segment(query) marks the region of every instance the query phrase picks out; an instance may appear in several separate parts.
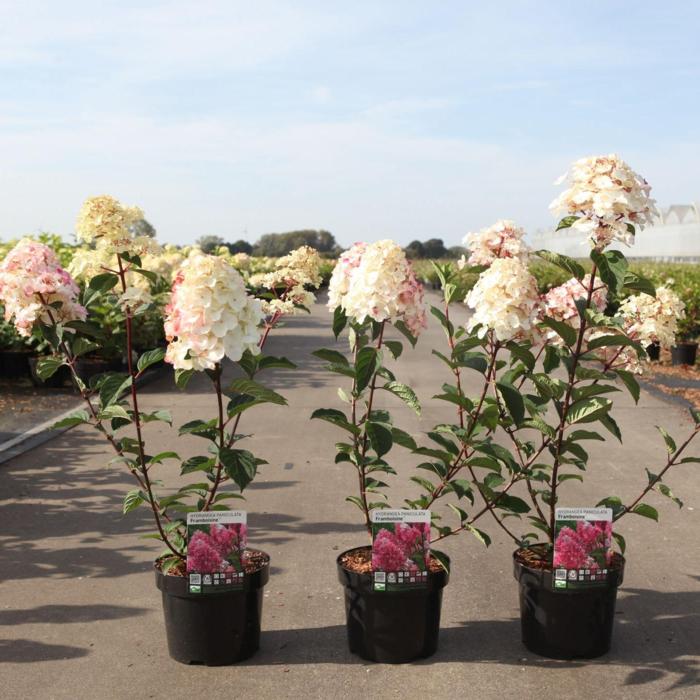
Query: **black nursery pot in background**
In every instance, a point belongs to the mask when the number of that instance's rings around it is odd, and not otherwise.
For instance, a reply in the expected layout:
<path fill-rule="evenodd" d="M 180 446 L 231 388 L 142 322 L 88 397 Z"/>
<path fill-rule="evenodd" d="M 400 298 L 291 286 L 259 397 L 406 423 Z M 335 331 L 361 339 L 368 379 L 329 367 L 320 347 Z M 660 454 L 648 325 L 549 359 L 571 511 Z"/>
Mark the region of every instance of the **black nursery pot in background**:
<path fill-rule="evenodd" d="M 28 376 L 30 371 L 29 360 L 31 356 L 31 352 L 23 350 L 16 351 L 10 350 L 0 351 L 0 375 L 9 378 L 18 378 Z"/>
<path fill-rule="evenodd" d="M 659 343 L 654 342 L 646 347 L 646 352 L 648 357 L 650 361 L 660 361 L 660 352 L 661 348 Z"/>
<path fill-rule="evenodd" d="M 442 599 L 442 589 L 447 585 L 449 576 L 446 570 L 429 573 L 427 587 L 399 592 L 374 591 L 372 574 L 358 574 L 343 567 L 341 560 L 348 553 L 367 548 L 359 547 L 345 552 L 337 558 L 338 577 L 344 588 L 348 638 L 350 651 L 367 660 L 386 663 L 404 663 L 433 655 L 437 651 Z"/>
<path fill-rule="evenodd" d="M 266 563 L 262 568 L 254 573 L 245 575 L 243 589 L 214 594 L 190 594 L 187 577 L 165 575 L 156 567 L 155 571 L 156 585 L 161 591 L 169 653 L 174 660 L 187 664 L 199 664 L 211 666 L 229 665 L 251 657 L 259 648 L 263 596 L 263 589 L 269 578 L 269 556 L 265 553 Z"/>
<path fill-rule="evenodd" d="M 522 641 L 531 652 L 545 657 L 559 659 L 589 659 L 601 656 L 609 651 L 612 637 L 617 591 L 623 580 L 624 558 L 618 557 L 618 566 L 611 569 L 607 580 L 604 585 L 583 589 L 553 589 L 553 571 L 528 566 L 518 560 L 519 549 L 514 554 L 514 575 L 519 584 L 521 617 Z"/>
<path fill-rule="evenodd" d="M 680 343 L 671 347 L 672 365 L 676 366 L 681 365 L 694 365 L 696 361 L 698 343 Z"/>

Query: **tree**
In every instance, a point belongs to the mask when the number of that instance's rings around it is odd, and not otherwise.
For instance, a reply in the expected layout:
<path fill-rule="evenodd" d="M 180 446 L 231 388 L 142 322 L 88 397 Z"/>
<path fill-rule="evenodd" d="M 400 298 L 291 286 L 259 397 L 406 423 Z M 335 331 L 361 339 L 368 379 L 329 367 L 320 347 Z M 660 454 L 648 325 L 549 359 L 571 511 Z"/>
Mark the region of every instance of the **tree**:
<path fill-rule="evenodd" d="M 275 257 L 286 255 L 293 250 L 304 245 L 310 246 L 323 254 L 336 254 L 341 250 L 334 237 L 329 231 L 305 229 L 283 233 L 271 233 L 263 235 L 255 245 L 253 250 L 255 255 Z"/>
<path fill-rule="evenodd" d="M 142 218 L 134 222 L 131 227 L 134 235 L 139 236 L 147 236 L 153 238 L 156 236 L 156 230 L 147 220 Z"/>
<path fill-rule="evenodd" d="M 212 253 L 219 247 L 226 244 L 220 236 L 214 235 L 203 235 L 195 243 L 201 248 L 204 253 Z"/>
<path fill-rule="evenodd" d="M 417 240 L 413 240 L 405 249 L 405 253 L 409 259 L 420 259 L 425 257 L 423 244 Z"/>
<path fill-rule="evenodd" d="M 253 251 L 253 246 L 249 242 L 242 239 L 239 239 L 237 242 L 231 243 L 226 244 L 231 254 L 244 253 L 250 255 Z"/>

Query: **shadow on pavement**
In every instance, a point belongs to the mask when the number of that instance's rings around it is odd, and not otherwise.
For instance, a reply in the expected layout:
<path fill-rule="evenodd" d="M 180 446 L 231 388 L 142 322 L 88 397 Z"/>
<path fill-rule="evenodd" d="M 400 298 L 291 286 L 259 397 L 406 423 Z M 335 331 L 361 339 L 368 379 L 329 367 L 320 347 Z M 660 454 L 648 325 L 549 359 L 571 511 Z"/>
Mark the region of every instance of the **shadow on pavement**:
<path fill-rule="evenodd" d="M 609 654 L 598 659 L 574 661 L 558 661 L 532 655 L 520 642 L 520 619 L 502 620 L 474 620 L 440 630 L 440 648 L 433 657 L 413 663 L 423 665 L 432 665 L 451 662 L 493 664 L 561 670 L 593 666 L 615 666 L 629 669 L 624 685 L 638 686 L 665 679 L 669 681 L 668 690 L 700 686 L 700 663 L 696 657 L 700 647 L 700 594 L 693 592 L 662 593 L 637 589 L 626 589 L 627 596 L 618 603 L 618 616 L 612 648 Z M 345 625 L 326 627 L 268 631 L 262 630 L 261 652 L 243 665 L 352 664 L 369 664 L 348 651 Z M 604 672 L 601 667 L 601 685 Z"/>

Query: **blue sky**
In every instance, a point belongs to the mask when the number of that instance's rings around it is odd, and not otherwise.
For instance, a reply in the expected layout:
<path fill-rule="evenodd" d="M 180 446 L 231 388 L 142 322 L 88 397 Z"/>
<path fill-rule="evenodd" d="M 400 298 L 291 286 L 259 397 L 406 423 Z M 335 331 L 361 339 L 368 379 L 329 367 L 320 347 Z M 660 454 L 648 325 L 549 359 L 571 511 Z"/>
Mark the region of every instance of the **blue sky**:
<path fill-rule="evenodd" d="M 306 227 L 330 229 L 342 243 L 391 237 L 405 244 L 414 238 L 442 237 L 449 246 L 459 243 L 464 234 L 503 218 L 514 218 L 529 230 L 551 225 L 548 205 L 558 190 L 552 183 L 575 157 L 616 151 L 649 180 L 661 205 L 700 199 L 700 51 L 697 38 L 700 2 L 497 2 L 351 2 L 179 2 L 0 1 L 0 239 L 47 229 L 69 236 L 83 198 L 105 192 L 143 208 L 163 241 L 186 243 L 211 232 L 229 240 Z"/>

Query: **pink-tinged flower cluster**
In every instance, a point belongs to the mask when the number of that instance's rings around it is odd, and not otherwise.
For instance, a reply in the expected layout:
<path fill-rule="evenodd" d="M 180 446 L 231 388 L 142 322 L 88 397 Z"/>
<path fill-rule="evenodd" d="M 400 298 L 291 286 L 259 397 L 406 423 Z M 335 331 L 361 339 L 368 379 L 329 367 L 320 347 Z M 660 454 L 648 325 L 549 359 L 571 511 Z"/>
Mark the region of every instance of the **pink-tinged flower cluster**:
<path fill-rule="evenodd" d="M 247 349 L 255 354 L 259 353 L 260 323 L 264 317 L 261 302 L 247 294 L 245 284 L 239 273 L 222 258 L 208 255 L 194 255 L 184 261 L 173 282 L 171 299 L 165 310 L 166 314 L 164 329 L 169 343 L 165 359 L 177 369 L 192 369 L 200 371 L 214 368 L 225 356 L 237 362 Z"/>
<path fill-rule="evenodd" d="M 382 240 L 371 244 L 357 243 L 341 255 L 330 280 L 328 307 L 333 310 L 340 306 L 349 317 L 362 324 L 368 318 L 378 321 L 403 321 L 415 337 L 427 326 L 426 315 L 423 306 L 423 288 L 417 279 L 411 265 L 400 246 L 391 240 Z"/>
<path fill-rule="evenodd" d="M 50 325 L 52 319 L 58 322 L 66 322 L 86 319 L 86 309 L 77 302 L 79 287 L 67 271 L 62 268 L 55 253 L 48 246 L 30 239 L 23 239 L 7 255 L 0 266 L 0 298 L 5 308 L 5 321 L 12 320 L 19 334 L 26 337 L 31 335 L 33 326 L 39 320 Z"/>
<path fill-rule="evenodd" d="M 495 260 L 501 258 L 517 258 L 526 259 L 530 250 L 523 239 L 525 232 L 511 220 L 499 220 L 493 225 L 474 233 L 468 233 L 463 240 L 464 245 L 469 249 L 468 259 L 463 256 L 457 265 L 461 268 L 468 264 L 474 266 L 488 266 Z"/>
<path fill-rule="evenodd" d="M 372 549 L 372 570 L 387 571 L 418 571 L 418 562 L 422 563 L 422 568 L 426 570 L 429 560 L 430 527 L 428 523 L 396 523 L 393 532 L 384 527 L 378 531 L 374 539 Z"/>
<path fill-rule="evenodd" d="M 611 557 L 611 547 L 612 527 L 610 521 L 578 521 L 575 530 L 568 526 L 562 527 L 555 540 L 553 566 L 571 569 L 587 569 L 596 570 L 600 568 L 598 563 L 592 554 L 596 552 L 604 554 L 608 564 Z"/>
<path fill-rule="evenodd" d="M 593 247 L 601 251 L 615 239 L 629 245 L 633 243 L 636 228 L 643 229 L 646 225 L 650 225 L 658 214 L 654 201 L 650 196 L 651 188 L 645 179 L 631 169 L 628 164 L 614 154 L 606 156 L 596 156 L 580 159 L 573 164 L 569 176 L 570 187 L 551 203 L 550 208 L 553 212 L 576 218 L 571 227 L 587 234 Z M 557 184 L 567 179 L 566 174 Z"/>
<path fill-rule="evenodd" d="M 231 557 L 240 559 L 247 545 L 247 528 L 245 524 L 238 524 L 224 525 L 215 523 L 211 525 L 208 535 L 204 530 L 196 530 L 188 542 L 187 555 L 187 570 L 203 573 L 223 572 L 231 569 Z"/>
<path fill-rule="evenodd" d="M 679 320 L 685 318 L 685 304 L 674 291 L 661 285 L 656 290 L 655 297 L 645 294 L 633 295 L 624 300 L 620 306 L 619 313 L 623 320 L 624 328 L 629 336 L 645 345 L 657 342 L 663 347 L 668 347 L 674 344 Z"/>
<path fill-rule="evenodd" d="M 589 275 L 585 275 L 582 280 L 572 278 L 563 284 L 548 291 L 543 298 L 543 310 L 544 315 L 559 321 L 563 321 L 575 329 L 580 328 L 580 318 L 576 303 L 577 299 L 586 302 L 591 279 Z M 607 287 L 601 282 L 597 282 L 594 286 L 589 308 L 601 312 L 605 310 L 607 303 Z M 555 331 L 551 330 L 546 333 L 547 340 L 559 344 L 563 341 Z"/>

